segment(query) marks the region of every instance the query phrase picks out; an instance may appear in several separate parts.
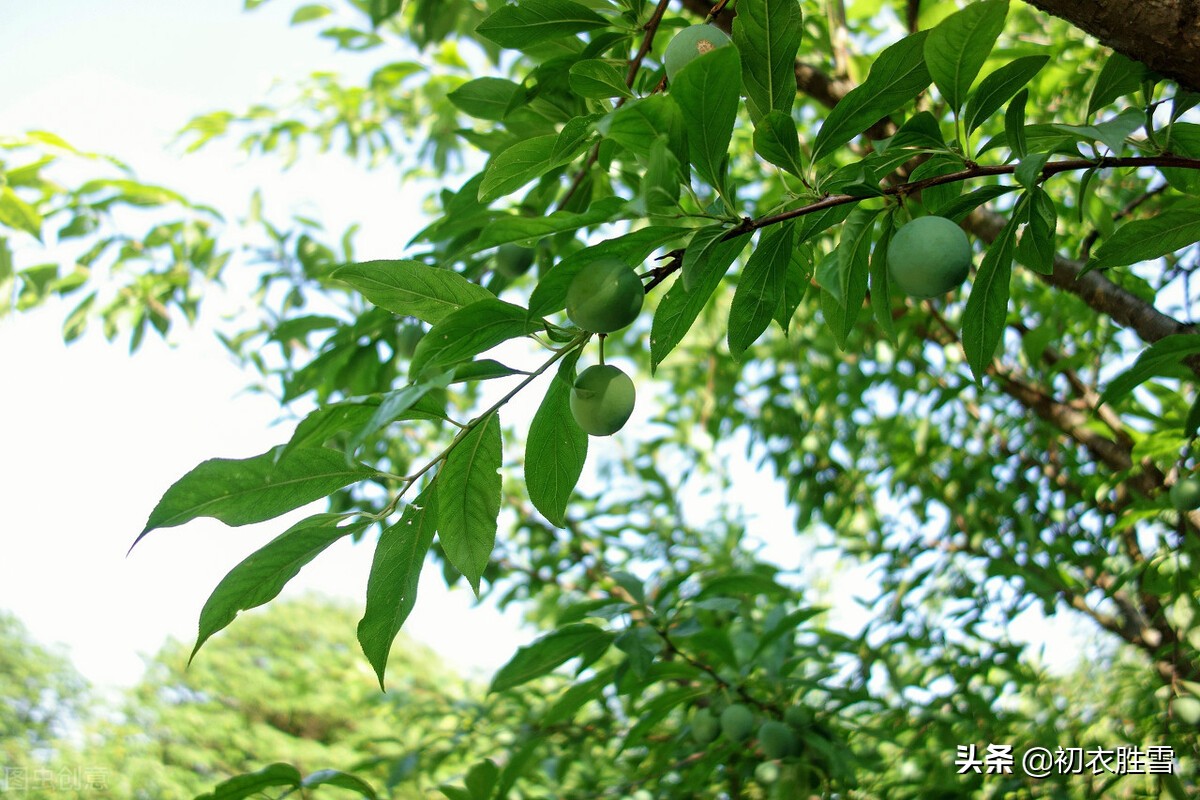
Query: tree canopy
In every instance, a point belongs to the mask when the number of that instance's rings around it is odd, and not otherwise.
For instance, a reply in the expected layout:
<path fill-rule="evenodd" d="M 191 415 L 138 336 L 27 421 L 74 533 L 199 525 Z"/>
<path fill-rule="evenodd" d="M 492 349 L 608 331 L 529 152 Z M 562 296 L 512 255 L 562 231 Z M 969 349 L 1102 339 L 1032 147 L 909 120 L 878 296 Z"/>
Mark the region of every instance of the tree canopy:
<path fill-rule="evenodd" d="M 518 0 L 349 0 L 296 6 L 294 19 L 374 65 L 362 83 L 325 73 L 296 77 L 296 103 L 201 114 L 181 134 L 192 149 L 233 138 L 253 155 L 293 160 L 336 147 L 367 168 L 387 162 L 444 185 L 427 201 L 428 222 L 394 259 L 356 261 L 351 230 L 336 240 L 308 221 L 261 224 L 250 254 L 231 249 L 215 212 L 41 131 L 5 140 L 0 219 L 6 237 L 33 236 L 78 247 L 66 264 L 13 265 L 0 245 L 0 275 L 19 310 L 55 294 L 80 297 L 63 330 L 69 341 L 94 324 L 131 342 L 196 315 L 205 288 L 249 255 L 260 265 L 259 318 L 220 335 L 281 405 L 315 404 L 278 448 L 248 459 L 211 458 L 170 485 L 134 542 L 206 515 L 233 526 L 265 521 L 324 497 L 329 509 L 293 525 L 223 578 L 201 614 L 195 663 L 333 542 L 350 535 L 375 549 L 357 641 L 383 687 L 393 641 L 418 599 L 421 566 L 432 560 L 446 580 L 521 606 L 544 632 L 492 678 L 511 735 L 441 791 L 453 800 L 513 797 L 1184 797 L 1195 791 L 1200 703 L 1200 633 L 1195 572 L 1200 512 L 1182 489 L 1196 468 L 1200 339 L 1192 323 L 1200 221 L 1200 87 L 1194 83 L 1195 20 L 1184 3 L 1153 3 L 1178 13 L 1150 21 L 1136 3 L 1104 2 L 1100 23 L 1076 2 L 1038 2 L 1071 22 L 1007 0 L 735 0 Z M 1103 656 L 1067 679 L 1047 674 L 1012 628 L 1029 611 L 1090 624 Z M 796 525 L 784 538 L 802 558 L 784 565 L 766 549 L 734 465 L 744 458 L 783 487 Z M 582 313 L 571 292 L 613 262 L 635 272 L 645 293 L 632 325 L 609 326 L 627 292 Z M 968 234 L 969 276 L 964 286 L 893 278 L 896 263 L 937 263 L 960 230 Z M 623 414 L 627 396 L 577 377 L 603 362 L 633 377 L 635 422 L 611 438 L 587 435 Z M 1022 758 L 1036 747 L 1093 755 L 1085 768 L 1063 760 L 1039 777 Z M 59 161 L 84 159 L 97 177 L 69 188 L 48 177 Z M 1013 768 L 972 769 L 965 750 L 1009 746 Z M 811 563 L 869 566 L 867 587 L 817 573 Z M 113 211 L 125 206 L 157 210 L 146 230 L 119 229 Z M 666 48 L 681 31 L 707 22 L 696 43 L 675 65 Z M 950 221 L 938 237 L 901 236 L 907 224 L 932 216 Z M 837 612 L 858 602 L 869 621 L 846 627 Z M 253 785 L 295 787 L 300 778 L 280 772 Z M 1169 29 L 1183 25 L 1179 50 L 1155 45 Z M 267 666 L 228 664 L 240 681 Z M 581 402 L 608 404 L 584 420 Z M 1113 31 L 1113 9 L 1132 21 Z"/>

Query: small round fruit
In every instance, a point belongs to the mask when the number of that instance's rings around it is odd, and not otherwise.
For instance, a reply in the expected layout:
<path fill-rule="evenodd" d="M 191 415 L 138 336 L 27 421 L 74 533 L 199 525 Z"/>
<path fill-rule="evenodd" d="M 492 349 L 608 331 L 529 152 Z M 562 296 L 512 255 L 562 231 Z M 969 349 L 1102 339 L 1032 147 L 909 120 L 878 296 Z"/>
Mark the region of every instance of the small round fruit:
<path fill-rule="evenodd" d="M 1180 478 L 1169 490 L 1169 498 L 1172 505 L 1177 511 L 1190 511 L 1200 508 L 1200 477 L 1189 475 Z"/>
<path fill-rule="evenodd" d="M 615 433 L 623 427 L 631 415 L 635 404 L 635 389 L 633 381 L 623 372 L 613 365 L 593 365 L 578 375 L 569 399 L 572 415 L 583 430 L 593 436 L 607 436 Z"/>
<path fill-rule="evenodd" d="M 611 333 L 626 327 L 634 321 L 642 307 L 645 293 L 643 285 L 632 268 L 619 260 L 604 259 L 586 266 L 573 278 L 568 288 L 566 300 L 567 315 L 579 328 L 596 333 Z"/>
<path fill-rule="evenodd" d="M 806 708 L 800 705 L 789 706 L 785 711 L 784 716 L 784 721 L 793 728 L 797 730 L 802 730 L 810 724 L 811 720 L 811 716 Z"/>
<path fill-rule="evenodd" d="M 794 733 L 786 724 L 777 720 L 767 720 L 759 727 L 758 736 L 759 744 L 764 754 L 771 759 L 781 759 L 793 754 L 796 748 L 797 741 Z"/>
<path fill-rule="evenodd" d="M 702 23 L 693 25 L 678 32 L 667 46 L 664 55 L 664 64 L 668 80 L 672 82 L 683 68 L 697 58 L 719 47 L 730 45 L 732 40 L 721 30 L 711 25 Z"/>
<path fill-rule="evenodd" d="M 509 278 L 516 278 L 526 273 L 533 264 L 535 252 L 532 248 L 523 247 L 510 243 L 499 247 L 495 255 L 495 262 L 497 271 Z"/>
<path fill-rule="evenodd" d="M 707 744 L 713 741 L 720 733 L 720 723 L 714 714 L 707 708 L 700 708 L 693 714 L 691 722 L 691 732 L 693 740 L 699 744 Z"/>
<path fill-rule="evenodd" d="M 755 767 L 755 777 L 758 782 L 765 785 L 769 785 L 775 783 L 780 777 L 781 771 L 779 765 L 769 761 L 760 763 Z"/>
<path fill-rule="evenodd" d="M 754 715 L 746 706 L 738 704 L 732 704 L 723 711 L 720 718 L 722 731 L 726 738 L 738 742 L 748 739 L 754 730 Z"/>
<path fill-rule="evenodd" d="M 890 277 L 896 286 L 906 294 L 915 298 L 927 298 L 938 297 L 961 285 L 968 275 L 971 263 L 971 247 L 966 235 L 959 226 L 947 218 L 936 216 L 926 216 L 914 220 L 901 227 L 892 238 L 887 250 L 887 260 Z"/>

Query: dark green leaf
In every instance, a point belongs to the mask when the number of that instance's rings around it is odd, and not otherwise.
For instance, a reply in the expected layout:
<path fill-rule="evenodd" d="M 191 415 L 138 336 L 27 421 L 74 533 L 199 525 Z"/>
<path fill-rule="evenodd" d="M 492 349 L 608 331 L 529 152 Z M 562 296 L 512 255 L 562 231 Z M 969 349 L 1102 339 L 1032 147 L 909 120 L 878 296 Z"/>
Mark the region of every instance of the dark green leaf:
<path fill-rule="evenodd" d="M 500 503 L 501 477 L 498 471 L 502 462 L 501 430 L 498 415 L 494 413 L 481 420 L 451 449 L 438 473 L 438 536 L 449 562 L 468 579 L 477 596 L 481 576 L 488 563 L 495 541 Z"/>
<path fill-rule="evenodd" d="M 672 151 L 681 162 L 686 161 L 688 152 L 683 113 L 672 95 L 657 94 L 629 102 L 607 115 L 596 124 L 596 128 L 601 135 L 618 143 L 632 153 L 642 157 L 649 157 L 651 149 L 660 136 L 667 136 Z"/>
<path fill-rule="evenodd" d="M 1134 61 L 1119 53 L 1113 51 L 1106 60 L 1098 76 L 1088 101 L 1087 117 L 1091 116 L 1120 97 L 1132 94 L 1138 90 L 1144 77 L 1146 69 L 1141 63 Z"/>
<path fill-rule="evenodd" d="M 1171 369 L 1178 368 L 1184 358 L 1200 353 L 1200 334 L 1175 334 L 1163 338 L 1141 352 L 1133 365 L 1110 382 L 1101 394 L 1100 402 L 1111 404 L 1123 398 L 1148 379 L 1157 375 L 1170 374 Z"/>
<path fill-rule="evenodd" d="M 1073 125 L 1053 124 L 1054 128 L 1069 134 L 1082 142 L 1102 142 L 1111 152 L 1116 153 L 1123 149 L 1126 139 L 1145 125 L 1145 113 L 1136 109 L 1126 109 L 1111 119 L 1092 125 Z"/>
<path fill-rule="evenodd" d="M 727 155 L 740 98 L 740 63 L 737 48 L 721 47 L 693 60 L 679 72 L 671 86 L 671 96 L 681 109 L 688 137 L 688 149 L 691 160 L 702 178 L 715 188 L 722 187 L 722 163 Z"/>
<path fill-rule="evenodd" d="M 1036 188 L 1041 179 L 1043 169 L 1051 154 L 1047 153 L 1032 153 L 1022 157 L 1014 172 L 1014 176 L 1019 183 L 1029 189 Z"/>
<path fill-rule="evenodd" d="M 1013 216 L 988 248 L 974 280 L 963 316 L 962 343 L 969 364 L 977 381 L 981 381 L 1002 339 L 1005 330 L 1012 268 L 1013 244 L 1018 220 Z"/>
<path fill-rule="evenodd" d="M 938 214 L 956 222 L 961 222 L 972 211 L 979 206 L 1005 194 L 1015 191 L 1017 187 L 1009 185 L 992 184 L 983 186 L 948 202 L 939 209 Z"/>
<path fill-rule="evenodd" d="M 222 782 L 210 793 L 199 796 L 195 800 L 243 800 L 258 794 L 269 788 L 280 787 L 299 788 L 302 778 L 298 770 L 289 764 L 275 763 L 255 772 L 239 775 Z"/>
<path fill-rule="evenodd" d="M 828 320 L 840 348 L 844 348 L 847 338 L 857 319 L 866 296 L 868 284 L 870 250 L 875 220 L 882 210 L 860 206 L 853 210 L 843 226 L 837 250 L 838 258 L 838 279 L 844 313 L 836 321 Z"/>
<path fill-rule="evenodd" d="M 730 309 L 727 340 L 730 351 L 734 358 L 740 360 L 745 351 L 767 328 L 783 293 L 793 248 L 794 225 L 789 223 L 774 227 L 762 236 L 742 271 Z"/>
<path fill-rule="evenodd" d="M 803 36 L 802 16 L 797 0 L 740 0 L 732 27 L 732 38 L 741 55 L 742 81 L 745 91 L 748 111 L 755 124 L 771 111 L 778 111 L 789 116 L 796 94 L 795 58 Z"/>
<path fill-rule="evenodd" d="M 566 211 L 558 211 L 542 217 L 530 217 L 515 215 L 504 216 L 489 224 L 472 247 L 473 251 L 483 250 L 503 244 L 523 241 L 534 242 L 552 235 L 585 227 L 614 221 L 621 218 L 626 202 L 618 197 L 608 197 L 593 203 L 586 212 L 578 213 Z"/>
<path fill-rule="evenodd" d="M 346 789 L 357 792 L 361 796 L 373 800 L 377 796 L 373 788 L 367 782 L 352 774 L 332 769 L 323 769 L 306 776 L 301 783 L 301 788 L 308 788 L 323 785 Z"/>
<path fill-rule="evenodd" d="M 1152 218 L 1128 222 L 1120 228 L 1096 251 L 1088 265 L 1088 269 L 1103 268 L 1128 265 L 1161 257 L 1200 241 L 1200 209 L 1191 206 L 1166 211 Z"/>
<path fill-rule="evenodd" d="M 1057 212 L 1052 198 L 1040 186 L 1030 190 L 1029 200 L 1025 202 L 1029 218 L 1015 250 L 1015 259 L 1038 272 L 1044 274 L 1052 274 L 1055 251 L 1055 238 L 1057 223 Z"/>
<path fill-rule="evenodd" d="M 608 61 L 597 59 L 589 59 L 572 64 L 569 73 L 569 83 L 571 90 L 580 96 L 599 99 L 618 97 L 633 97 L 632 93 L 626 85 L 624 74 Z"/>
<path fill-rule="evenodd" d="M 1012 153 L 1018 158 L 1023 158 L 1026 153 L 1025 118 L 1025 109 L 1030 91 L 1026 88 L 1022 88 L 1014 97 L 1005 113 L 1005 130 L 1007 143 Z"/>
<path fill-rule="evenodd" d="M 1185 439 L 1190 440 L 1195 438 L 1200 430 L 1200 395 L 1198 395 L 1191 405 L 1183 427 L 1183 434 Z"/>
<path fill-rule="evenodd" d="M 971 3 L 946 18 L 931 31 L 925 43 L 924 54 L 930 75 L 953 112 L 957 114 L 966 100 L 970 87 L 987 59 L 1004 25 L 1008 9 L 1008 0 L 985 0 Z"/>
<path fill-rule="evenodd" d="M 894 231 L 894 211 L 890 210 L 884 215 L 879 238 L 870 256 L 869 282 L 871 306 L 876 320 L 886 337 L 894 344 L 897 340 L 894 320 L 892 314 L 892 305 L 890 287 L 890 277 L 887 267 L 887 249 Z"/>
<path fill-rule="evenodd" d="M 454 272 L 429 266 L 416 261 L 404 260 L 379 260 L 346 265 L 335 271 L 331 276 L 352 286 L 375 305 L 397 314 L 415 317 L 429 323 L 436 323 L 449 314 L 475 302 L 495 297 L 489 291 Z"/>
<path fill-rule="evenodd" d="M 521 141 L 505 149 L 492 158 L 484 172 L 484 177 L 479 189 L 479 202 L 486 204 L 514 191 L 570 159 L 556 163 L 549 158 L 557 139 L 557 134 L 550 134 Z"/>
<path fill-rule="evenodd" d="M 764 574 L 748 573 L 734 573 L 719 575 L 704 581 L 701 590 L 696 596 L 697 600 L 721 596 L 741 598 L 746 596 L 761 595 L 777 599 L 787 599 L 793 595 L 792 591 Z"/>
<path fill-rule="evenodd" d="M 349 442 L 348 447 L 351 452 L 355 451 L 369 438 L 395 421 L 406 418 L 408 412 L 431 390 L 444 388 L 449 385 L 451 373 L 439 374 L 419 384 L 413 384 L 384 394 L 370 419 L 354 433 Z"/>
<path fill-rule="evenodd" d="M 756 153 L 765 160 L 798 177 L 802 176 L 803 171 L 800 154 L 798 133 L 794 119 L 787 113 L 775 110 L 770 112 L 759 120 L 755 129 L 753 141 Z"/>
<path fill-rule="evenodd" d="M 495 121 L 502 121 L 509 111 L 515 97 L 522 91 L 519 85 L 509 80 L 493 77 L 484 77 L 467 82 L 447 95 L 447 99 L 458 108 L 470 116 L 480 119 Z"/>
<path fill-rule="evenodd" d="M 180 525 L 199 517 L 213 517 L 233 527 L 270 519 L 325 496 L 345 486 L 375 475 L 376 471 L 362 464 L 347 464 L 343 455 L 334 450 L 312 447 L 293 450 L 285 456 L 281 455 L 282 448 L 278 448 L 248 459 L 213 459 L 203 462 L 174 483 L 165 493 L 152 512 L 138 540 L 154 529 Z"/>
<path fill-rule="evenodd" d="M 846 95 L 832 110 L 819 131 L 813 145 L 812 162 L 822 159 L 884 117 L 911 101 L 929 85 L 931 78 L 924 61 L 923 50 L 927 32 L 923 31 L 905 38 L 881 52 L 872 66 L 866 81 Z"/>
<path fill-rule="evenodd" d="M 740 236 L 730 240 L 710 242 L 699 256 L 700 262 L 698 269 L 699 280 L 691 290 L 686 289 L 681 278 L 676 280 L 661 300 L 654 316 L 651 332 L 651 364 L 653 370 L 678 345 L 705 306 L 732 263 L 748 242 L 748 237 Z"/>
<path fill-rule="evenodd" d="M 368 0 L 368 8 L 371 20 L 373 25 L 378 26 L 399 12 L 403 4 L 403 0 Z"/>
<path fill-rule="evenodd" d="M 467 360 L 506 341 L 533 333 L 544 328 L 541 323 L 528 318 L 527 309 L 492 298 L 474 303 L 451 314 L 434 325 L 418 344 L 411 361 L 410 374 L 415 382 L 424 380 L 424 376 L 438 373 L 459 362 Z"/>
<path fill-rule="evenodd" d="M 967 134 L 972 133 L 1039 72 L 1049 59 L 1047 55 L 1035 55 L 1016 59 L 986 76 L 968 99 L 964 116 Z"/>
<path fill-rule="evenodd" d="M 312 516 L 296 524 L 235 566 L 217 585 L 201 611 L 197 641 L 189 659 L 193 658 L 207 639 L 230 624 L 240 612 L 263 605 L 275 598 L 287 583 L 307 564 L 338 539 L 363 530 L 371 520 L 361 520 L 339 526 L 346 518 L 343 514 L 324 513 Z"/>
<path fill-rule="evenodd" d="M 394 640 L 415 605 L 421 570 L 432 542 L 437 522 L 436 483 L 431 482 L 412 503 L 405 507 L 401 519 L 383 531 L 377 543 L 367 584 L 365 610 L 357 628 L 357 637 L 364 653 L 374 669 L 382 690 L 388 657 Z"/>
<path fill-rule="evenodd" d="M 810 245 L 794 245 L 788 266 L 783 292 L 774 318 L 787 336 L 791 321 L 809 287 L 813 270 L 813 257 Z"/>
<path fill-rule="evenodd" d="M 564 359 L 555 377 L 551 382 L 529 428 L 524 466 L 525 478 L 531 502 L 550 522 L 559 527 L 565 527 L 567 504 L 585 465 L 588 446 L 588 436 L 574 420 L 569 403 L 579 351 L 575 351 Z"/>
<path fill-rule="evenodd" d="M 570 659 L 582 655 L 594 654 L 597 650 L 604 651 L 611 643 L 615 635 L 589 623 L 575 623 L 560 628 L 519 649 L 512 659 L 499 670 L 494 677 L 489 691 L 493 693 L 510 689 L 547 674 Z"/>
<path fill-rule="evenodd" d="M 476 27 L 476 32 L 504 48 L 518 49 L 556 37 L 565 36 L 602 27 L 608 24 L 606 20 L 585 6 L 570 0 L 523 0 L 519 4 L 503 6 L 488 17 Z"/>

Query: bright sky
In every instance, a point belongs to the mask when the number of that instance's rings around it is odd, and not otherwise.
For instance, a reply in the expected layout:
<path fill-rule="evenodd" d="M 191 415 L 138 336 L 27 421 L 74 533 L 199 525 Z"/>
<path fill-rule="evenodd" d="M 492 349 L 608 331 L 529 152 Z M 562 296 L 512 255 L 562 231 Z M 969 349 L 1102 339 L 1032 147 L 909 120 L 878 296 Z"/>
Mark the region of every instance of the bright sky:
<path fill-rule="evenodd" d="M 152 533 L 128 559 L 126 550 L 161 494 L 177 478 L 206 458 L 251 456 L 285 440 L 291 427 L 271 427 L 280 410 L 270 399 L 239 393 L 248 382 L 204 325 L 193 331 L 178 328 L 171 348 L 151 335 L 135 358 L 94 334 L 67 348 L 58 331 L 68 307 L 53 305 L 0 323 L 0 417 L 6 424 L 0 455 L 0 491 L 6 515 L 0 534 L 0 607 L 14 611 L 41 641 L 64 643 L 80 671 L 102 686 L 129 685 L 141 675 L 141 655 L 154 652 L 167 634 L 191 641 L 199 612 L 208 594 L 229 568 L 312 509 L 255 526 L 228 528 L 210 519 Z M 0 136 L 38 127 L 55 132 L 82 149 L 115 154 L 133 165 L 141 179 L 179 189 L 190 198 L 216 206 L 231 220 L 244 214 L 253 189 L 262 186 L 271 219 L 306 212 L 338 233 L 354 220 L 364 224 L 356 245 L 361 259 L 392 257 L 420 224 L 411 187 L 398 192 L 398 177 L 386 169 L 369 175 L 338 156 L 307 158 L 286 174 L 270 159 L 248 163 L 224 145 L 182 159 L 165 148 L 174 133 L 194 114 L 222 108 L 238 110 L 262 98 L 274 80 L 326 69 L 355 74 L 364 69 L 354 55 L 338 54 L 311 29 L 287 27 L 294 4 L 278 1 L 246 14 L 237 1 L 60 0 L 54 3 L 3 2 Z M 416 609 L 404 628 L 462 669 L 490 673 L 528 638 L 515 613 L 474 606 L 468 590 L 447 591 L 436 570 L 427 570 Z M 345 541 L 326 552 L 296 578 L 288 592 L 311 589 L 360 600 L 372 551 Z M 777 484 L 768 494 L 756 478 L 752 490 L 770 554 L 794 569 L 803 557 Z M 1074 656 L 1075 644 L 1047 631 L 1052 661 Z"/>

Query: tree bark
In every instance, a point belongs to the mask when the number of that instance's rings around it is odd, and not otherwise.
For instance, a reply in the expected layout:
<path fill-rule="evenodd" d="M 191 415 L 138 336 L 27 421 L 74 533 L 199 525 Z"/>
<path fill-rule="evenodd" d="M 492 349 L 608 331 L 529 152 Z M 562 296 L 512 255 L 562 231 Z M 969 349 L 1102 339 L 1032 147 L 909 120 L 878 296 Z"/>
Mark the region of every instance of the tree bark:
<path fill-rule="evenodd" d="M 1030 5 L 1067 21 L 1095 37 L 1103 44 L 1122 54 L 1140 62 L 1194 91 L 1200 91 L 1200 0 L 1027 0 Z"/>

